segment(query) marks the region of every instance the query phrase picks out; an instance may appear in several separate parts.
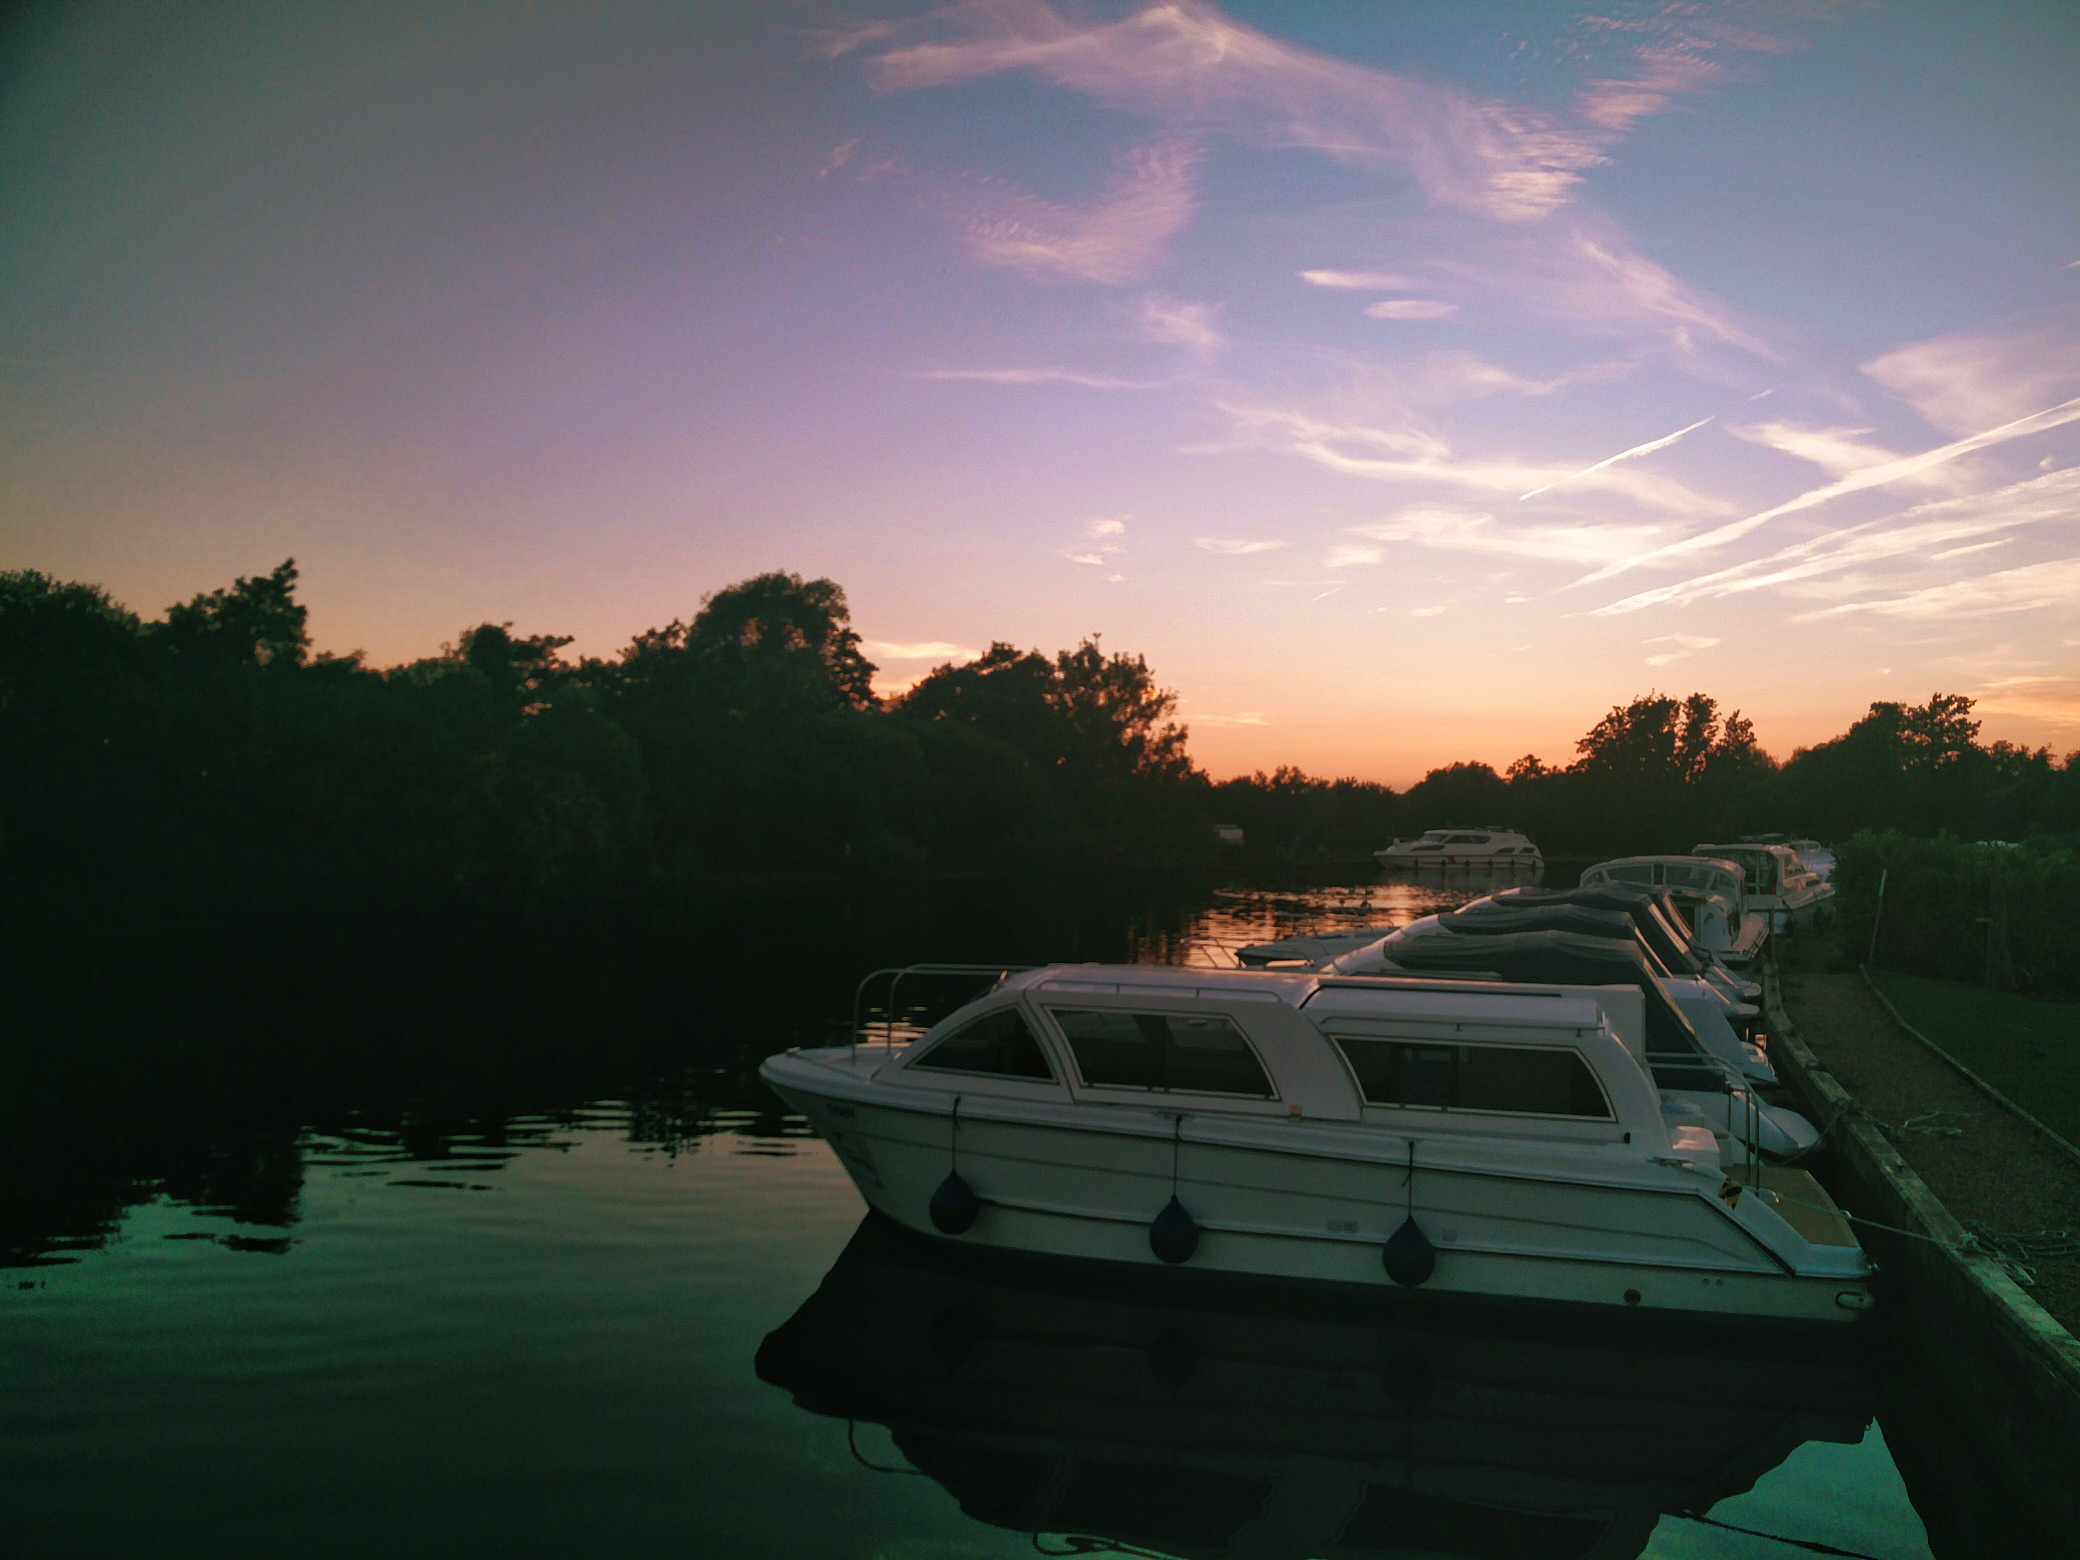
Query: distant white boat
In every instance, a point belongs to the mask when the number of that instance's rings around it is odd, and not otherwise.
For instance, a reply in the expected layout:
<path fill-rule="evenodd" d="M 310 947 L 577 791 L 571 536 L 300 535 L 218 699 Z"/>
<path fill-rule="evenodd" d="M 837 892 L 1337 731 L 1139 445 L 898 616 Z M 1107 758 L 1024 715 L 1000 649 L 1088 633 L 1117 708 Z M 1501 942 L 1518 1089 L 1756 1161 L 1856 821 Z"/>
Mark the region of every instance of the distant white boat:
<path fill-rule="evenodd" d="M 1032 1253 L 1454 1294 L 1841 1322 L 1870 1306 L 1870 1268 L 1842 1216 L 1808 1174 L 1785 1167 L 1722 1163 L 1719 1141 L 1695 1111 L 1667 1110 L 1643 1054 L 1619 1034 L 1597 999 L 1621 999 L 1639 1024 L 1638 992 L 1541 990 L 1483 982 L 1084 965 L 1017 973 L 907 1046 L 793 1050 L 766 1060 L 760 1076 L 830 1142 L 869 1205 L 915 1231 Z"/>
<path fill-rule="evenodd" d="M 1388 869 L 1419 870 L 1426 868 L 1467 867 L 1535 872 L 1544 866 L 1539 848 L 1521 833 L 1494 826 L 1432 829 L 1413 839 L 1399 839 L 1374 854 L 1375 860 Z"/>
<path fill-rule="evenodd" d="M 1584 871 L 1579 881 L 1584 888 L 1611 885 L 1662 887 L 1680 910 L 1699 944 L 1730 966 L 1744 968 L 1760 951 L 1770 932 L 1770 917 L 1747 906 L 1743 865 L 1732 860 L 1676 855 L 1641 855 L 1597 863 Z"/>
<path fill-rule="evenodd" d="M 1693 847 L 1692 855 L 1738 863 L 1744 874 L 1744 896 L 1747 907 L 1767 916 L 1773 932 L 1784 933 L 1804 925 L 1831 909 L 1836 889 L 1812 872 L 1789 845 L 1745 841 L 1725 844 L 1700 844 Z"/>
<path fill-rule="evenodd" d="M 1817 840 L 1780 834 L 1762 834 L 1743 837 L 1741 843 L 1785 845 L 1796 854 L 1803 866 L 1823 883 L 1830 883 L 1837 858 L 1830 849 Z"/>

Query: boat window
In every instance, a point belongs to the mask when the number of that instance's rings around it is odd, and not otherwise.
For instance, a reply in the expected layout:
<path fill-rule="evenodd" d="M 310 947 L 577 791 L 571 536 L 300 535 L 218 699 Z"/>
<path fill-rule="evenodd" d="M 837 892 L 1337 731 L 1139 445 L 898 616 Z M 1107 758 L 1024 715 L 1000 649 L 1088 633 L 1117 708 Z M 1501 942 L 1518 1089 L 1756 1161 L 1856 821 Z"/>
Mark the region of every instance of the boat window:
<path fill-rule="evenodd" d="M 1454 834 L 1447 837 L 1445 844 L 1477 844 L 1486 842 L 1486 836 L 1467 834 Z"/>
<path fill-rule="evenodd" d="M 1608 880 L 1630 883 L 1653 884 L 1654 874 L 1652 864 L 1635 864 L 1609 867 L 1604 870 Z"/>
<path fill-rule="evenodd" d="M 1050 1009 L 1070 1045 L 1084 1082 L 1092 1086 L 1213 1093 L 1256 1098 L 1273 1098 L 1273 1091 L 1258 1059 L 1239 1029 L 1223 1016 Z"/>
<path fill-rule="evenodd" d="M 1422 1044 L 1335 1036 L 1335 1042 L 1351 1067 L 1366 1101 L 1372 1104 L 1530 1115 L 1614 1119 L 1611 1109 L 1587 1061 L 1574 1049 L 1542 1047 Z"/>
<path fill-rule="evenodd" d="M 975 1020 L 941 1040 L 909 1066 L 943 1071 L 1053 1081 L 1054 1073 L 1021 1011 L 1010 1006 Z"/>

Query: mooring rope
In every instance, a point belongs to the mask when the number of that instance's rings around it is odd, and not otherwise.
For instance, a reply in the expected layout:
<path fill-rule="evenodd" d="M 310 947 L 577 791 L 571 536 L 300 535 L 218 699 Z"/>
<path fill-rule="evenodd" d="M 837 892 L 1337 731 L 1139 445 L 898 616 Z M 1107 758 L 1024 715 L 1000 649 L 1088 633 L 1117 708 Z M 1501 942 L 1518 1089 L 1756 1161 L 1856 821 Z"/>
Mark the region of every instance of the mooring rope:
<path fill-rule="evenodd" d="M 1853 1560 L 1880 1560 L 1864 1552 L 1849 1550 L 1813 1540 L 1804 1540 L 1747 1528 L 1715 1519 L 1708 1516 L 1678 1514 L 1682 1519 L 1745 1535 L 1758 1537 L 1813 1553 Z"/>

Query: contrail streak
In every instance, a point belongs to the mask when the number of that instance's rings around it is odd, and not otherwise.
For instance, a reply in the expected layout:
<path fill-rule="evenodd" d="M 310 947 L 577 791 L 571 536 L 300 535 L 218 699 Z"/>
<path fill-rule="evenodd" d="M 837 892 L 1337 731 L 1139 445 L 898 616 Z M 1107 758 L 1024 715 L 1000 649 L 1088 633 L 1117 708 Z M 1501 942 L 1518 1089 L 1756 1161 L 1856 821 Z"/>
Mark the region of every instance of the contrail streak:
<path fill-rule="evenodd" d="M 1710 416 L 1662 438 L 1633 447 L 1582 470 L 1520 495 L 1520 502 L 1625 460 L 1644 456 L 1666 447 L 1714 419 Z"/>
<path fill-rule="evenodd" d="M 1807 509 L 1843 495 L 1905 479 L 1978 450 L 2080 420 L 2080 396 L 2047 409 L 1923 453 L 1863 468 L 1827 485 L 1809 491 L 1771 509 L 1687 539 L 1605 565 L 1574 582 L 1575 586 L 1592 584 L 1656 560 L 1722 546 L 1783 515 Z"/>

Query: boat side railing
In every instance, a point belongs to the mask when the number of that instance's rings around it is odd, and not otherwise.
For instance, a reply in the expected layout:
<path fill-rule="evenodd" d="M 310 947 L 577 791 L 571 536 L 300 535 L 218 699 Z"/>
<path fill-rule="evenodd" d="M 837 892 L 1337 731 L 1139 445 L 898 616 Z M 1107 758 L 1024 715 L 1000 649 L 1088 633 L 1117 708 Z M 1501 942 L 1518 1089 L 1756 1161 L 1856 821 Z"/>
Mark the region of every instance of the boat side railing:
<path fill-rule="evenodd" d="M 922 963 L 896 967 L 886 967 L 872 971 L 861 980 L 855 990 L 850 1035 L 852 1059 L 856 1061 L 860 1035 L 863 1027 L 862 1011 L 869 989 L 877 981 L 887 979 L 888 989 L 884 999 L 883 1044 L 893 1049 L 897 1017 L 896 994 L 904 979 L 913 976 L 949 976 L 992 977 L 999 982 L 1014 973 L 1021 973 L 1039 967 L 1033 965 L 1009 964 Z"/>

